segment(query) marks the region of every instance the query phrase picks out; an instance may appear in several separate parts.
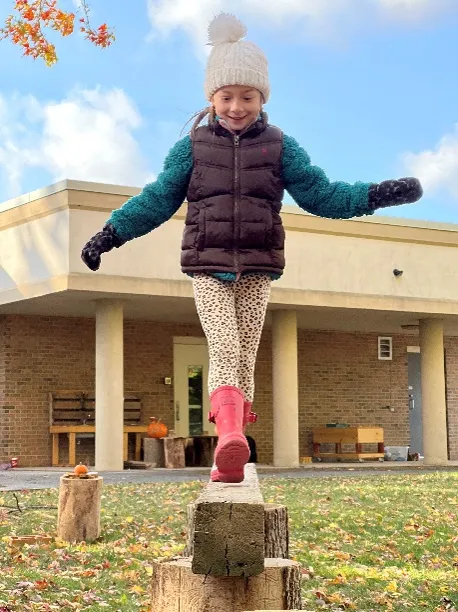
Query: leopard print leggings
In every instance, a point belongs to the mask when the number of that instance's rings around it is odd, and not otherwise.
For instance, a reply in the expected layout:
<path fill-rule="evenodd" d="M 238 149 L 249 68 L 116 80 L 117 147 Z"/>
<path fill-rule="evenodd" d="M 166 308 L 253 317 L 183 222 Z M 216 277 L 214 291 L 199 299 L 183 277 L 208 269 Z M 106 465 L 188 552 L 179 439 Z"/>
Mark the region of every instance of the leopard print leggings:
<path fill-rule="evenodd" d="M 270 293 L 271 279 L 267 274 L 252 274 L 242 277 L 236 281 L 221 281 L 214 277 L 206 274 L 195 274 L 193 281 L 194 294 L 197 310 L 203 330 L 208 342 L 210 367 L 208 385 L 209 393 L 223 385 L 236 386 L 242 390 L 247 401 L 252 402 L 254 393 L 254 374 L 256 359 Z"/>

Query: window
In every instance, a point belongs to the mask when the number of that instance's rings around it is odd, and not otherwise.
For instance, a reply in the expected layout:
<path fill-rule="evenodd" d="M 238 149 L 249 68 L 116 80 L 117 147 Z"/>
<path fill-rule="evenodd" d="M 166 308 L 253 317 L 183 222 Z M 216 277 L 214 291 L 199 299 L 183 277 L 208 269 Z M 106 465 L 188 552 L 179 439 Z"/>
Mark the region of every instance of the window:
<path fill-rule="evenodd" d="M 378 360 L 392 360 L 392 337 L 378 337 Z"/>

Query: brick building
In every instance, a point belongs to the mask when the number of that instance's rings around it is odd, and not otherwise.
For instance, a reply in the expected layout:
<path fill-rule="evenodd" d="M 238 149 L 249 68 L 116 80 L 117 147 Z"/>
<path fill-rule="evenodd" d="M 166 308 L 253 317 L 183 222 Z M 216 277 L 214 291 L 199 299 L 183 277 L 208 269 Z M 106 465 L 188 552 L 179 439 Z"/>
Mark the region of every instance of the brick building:
<path fill-rule="evenodd" d="M 103 224 L 110 212 L 138 190 L 117 186 L 65 181 L 0 205 L 0 462 L 18 455 L 21 466 L 51 466 L 50 396 L 69 389 L 95 395 L 97 431 L 95 449 L 93 436 L 81 434 L 77 439 L 77 458 L 96 462 L 97 469 L 121 469 L 123 457 L 123 410 L 125 394 L 133 394 L 141 400 L 140 423 L 147 424 L 154 415 L 181 435 L 212 431 L 205 418 L 209 404 L 204 391 L 207 368 L 206 347 L 194 308 L 191 283 L 179 270 L 179 252 L 185 207 L 161 228 L 104 256 L 101 269 L 93 274 L 80 261 L 80 248 Z M 410 446 L 432 464 L 458 459 L 458 226 L 376 217 L 345 221 L 318 219 L 286 205 L 283 215 L 287 236 L 287 269 L 282 279 L 274 283 L 257 365 L 255 407 L 260 419 L 249 433 L 257 440 L 259 462 L 288 466 L 297 464 L 299 456 L 311 454 L 312 430 L 329 422 L 383 426 L 386 444 Z M 61 458 L 66 459 L 67 440 L 59 437 Z M 201 381 L 190 398 L 190 376 Z"/>

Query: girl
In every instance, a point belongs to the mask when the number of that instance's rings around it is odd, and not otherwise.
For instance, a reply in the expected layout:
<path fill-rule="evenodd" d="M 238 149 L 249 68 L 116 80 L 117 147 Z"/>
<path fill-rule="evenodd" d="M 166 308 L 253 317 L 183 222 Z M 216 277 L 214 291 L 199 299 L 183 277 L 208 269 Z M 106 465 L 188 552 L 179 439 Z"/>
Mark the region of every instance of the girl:
<path fill-rule="evenodd" d="M 251 410 L 254 391 L 254 368 L 272 281 L 280 277 L 285 266 L 284 251 L 285 236 L 280 213 L 285 188 L 303 210 L 319 216 L 342 219 L 371 214 L 378 208 L 418 201 L 422 194 L 421 184 L 414 178 L 386 181 L 378 184 L 330 182 L 321 168 L 312 165 L 308 154 L 294 139 L 268 123 L 263 107 L 270 95 L 267 59 L 254 43 L 242 40 L 246 34 L 245 26 L 233 15 L 219 14 L 209 26 L 210 43 L 213 47 L 206 70 L 205 91 L 210 106 L 199 115 L 190 133 L 172 148 L 156 181 L 145 186 L 140 194 L 129 199 L 120 209 L 113 211 L 105 226 L 83 248 L 82 259 L 93 272 L 99 268 L 102 254 L 154 229 L 172 217 L 186 198 L 188 207 L 181 252 L 182 271 L 192 277 L 197 311 L 208 343 L 210 364 L 209 387 L 211 409 L 209 420 L 215 423 L 219 437 L 211 477 L 213 481 L 242 482 L 250 452 L 244 433 L 245 425 L 257 419 Z M 207 124 L 200 125 L 207 115 Z"/>

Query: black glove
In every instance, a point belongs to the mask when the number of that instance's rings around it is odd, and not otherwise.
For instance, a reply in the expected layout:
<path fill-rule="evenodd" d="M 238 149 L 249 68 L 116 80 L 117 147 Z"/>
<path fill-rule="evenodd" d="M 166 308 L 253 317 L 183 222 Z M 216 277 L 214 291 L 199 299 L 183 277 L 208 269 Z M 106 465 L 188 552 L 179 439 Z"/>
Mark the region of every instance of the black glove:
<path fill-rule="evenodd" d="M 112 224 L 109 223 L 104 226 L 102 231 L 94 235 L 86 244 L 83 248 L 81 254 L 82 261 L 93 271 L 97 271 L 100 266 L 102 253 L 109 252 L 114 248 L 118 248 L 127 242 L 118 237 Z"/>
<path fill-rule="evenodd" d="M 369 188 L 369 205 L 373 210 L 390 206 L 416 202 L 422 197 L 423 191 L 419 179 L 408 177 L 397 180 L 389 180 L 376 184 L 372 184 Z"/>

